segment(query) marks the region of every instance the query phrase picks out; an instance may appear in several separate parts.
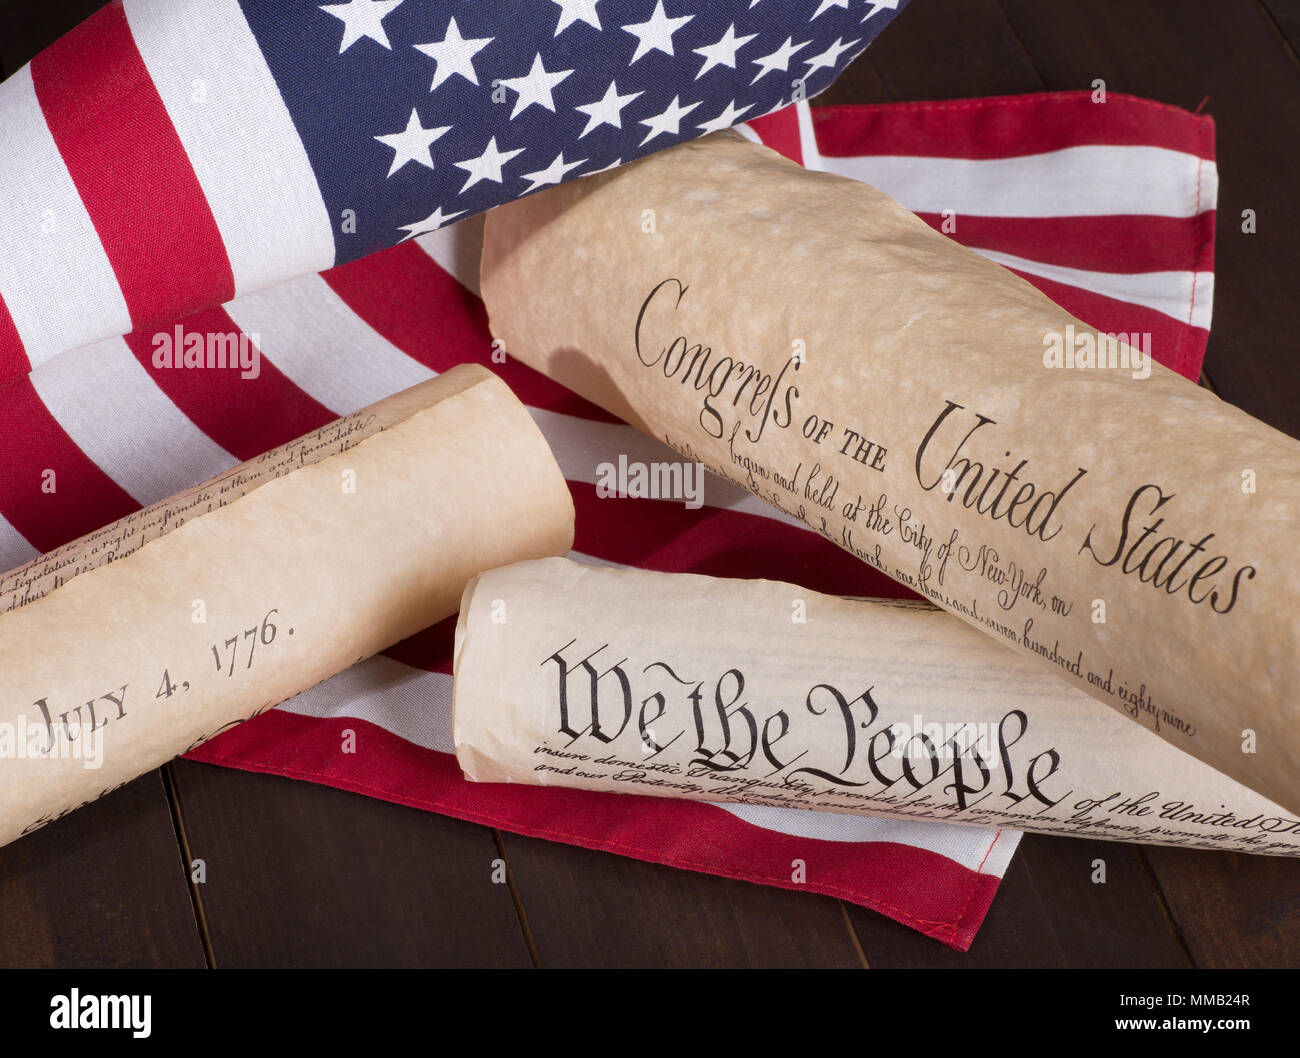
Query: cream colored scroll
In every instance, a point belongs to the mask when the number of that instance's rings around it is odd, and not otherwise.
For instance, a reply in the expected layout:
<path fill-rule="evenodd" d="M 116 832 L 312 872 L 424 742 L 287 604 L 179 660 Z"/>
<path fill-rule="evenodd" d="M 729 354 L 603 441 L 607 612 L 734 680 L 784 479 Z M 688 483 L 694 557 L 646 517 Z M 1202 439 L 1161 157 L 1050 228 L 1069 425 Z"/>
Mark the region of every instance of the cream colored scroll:
<path fill-rule="evenodd" d="M 0 577 L 0 844 L 28 832 L 454 612 L 468 578 L 500 563 L 567 552 L 573 537 L 573 508 L 565 480 L 527 411 L 503 382 L 483 368 L 464 366 L 337 421 L 194 488 L 130 516 Z"/>
<path fill-rule="evenodd" d="M 454 737 L 458 761 L 468 778 L 952 822 L 1096 838 L 1300 856 L 1300 818 L 1164 742 L 1034 664 L 925 604 L 842 600 L 787 584 L 587 567 L 559 558 L 525 562 L 482 574 L 468 586 L 458 622 L 455 658 Z"/>
<path fill-rule="evenodd" d="M 1300 567 L 1300 444 L 1150 361 L 1141 334 L 1129 344 L 1091 331 L 1020 278 L 941 235 L 883 194 L 858 182 L 803 169 L 733 133 L 719 133 L 498 208 L 487 219 L 482 286 L 493 332 L 514 355 L 790 514 L 849 551 L 1203 761 L 1292 810 L 1300 808 Z"/>

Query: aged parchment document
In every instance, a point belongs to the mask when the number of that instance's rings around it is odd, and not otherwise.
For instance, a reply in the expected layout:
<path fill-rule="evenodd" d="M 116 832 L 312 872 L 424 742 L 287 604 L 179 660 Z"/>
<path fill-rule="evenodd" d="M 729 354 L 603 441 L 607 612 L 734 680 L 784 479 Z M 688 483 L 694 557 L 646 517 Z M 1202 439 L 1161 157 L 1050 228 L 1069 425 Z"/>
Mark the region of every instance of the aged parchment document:
<path fill-rule="evenodd" d="M 663 151 L 610 173 L 568 183 L 496 209 L 487 217 L 482 286 L 493 332 L 514 355 L 792 515 L 847 550 L 1165 739 L 1292 811 L 1300 810 L 1300 562 L 1300 445 L 1151 361 L 1138 342 L 1098 334 L 1012 273 L 945 238 L 881 192 L 858 182 L 804 169 L 728 131 Z"/>
<path fill-rule="evenodd" d="M 454 736 L 458 761 L 472 781 L 525 783 L 943 821 L 1094 838 L 1300 856 L 1300 819 L 1124 718 L 1034 663 L 926 604 L 843 600 L 788 584 L 590 567 L 550 557 L 489 571 L 469 583 L 458 621 L 455 660 Z"/>
<path fill-rule="evenodd" d="M 40 826 L 455 611 L 470 576 L 503 563 L 567 552 L 572 542 L 574 512 L 566 482 L 528 412 L 500 379 L 482 367 L 461 366 L 323 428 L 0 576 L 0 845 Z"/>

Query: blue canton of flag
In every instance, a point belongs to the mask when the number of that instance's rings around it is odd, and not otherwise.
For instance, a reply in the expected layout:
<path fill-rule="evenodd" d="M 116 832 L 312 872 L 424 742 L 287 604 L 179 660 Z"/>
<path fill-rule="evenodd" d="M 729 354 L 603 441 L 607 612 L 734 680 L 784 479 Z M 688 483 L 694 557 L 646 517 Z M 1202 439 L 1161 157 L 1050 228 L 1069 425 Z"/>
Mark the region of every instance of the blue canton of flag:
<path fill-rule="evenodd" d="M 468 0 L 349 0 L 321 5 L 308 0 L 239 0 L 303 143 L 333 223 L 337 263 L 343 263 L 550 185 L 617 166 L 647 153 L 758 117 L 824 89 L 905 5 L 906 0 Z"/>

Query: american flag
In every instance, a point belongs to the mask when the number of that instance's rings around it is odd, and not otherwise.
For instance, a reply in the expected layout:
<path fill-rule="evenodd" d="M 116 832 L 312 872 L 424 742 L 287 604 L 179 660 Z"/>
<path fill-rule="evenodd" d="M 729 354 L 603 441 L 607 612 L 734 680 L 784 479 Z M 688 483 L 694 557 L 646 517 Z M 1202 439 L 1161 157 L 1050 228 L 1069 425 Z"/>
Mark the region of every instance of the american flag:
<path fill-rule="evenodd" d="M 0 365 L 27 370 L 59 352 L 353 260 L 529 192 L 761 115 L 825 88 L 895 15 L 903 0 L 450 0 L 115 0 L 8 80 L 0 118 L 0 186 L 14 193 L 0 242 Z M 48 319 L 51 302 L 68 307 L 61 320 Z"/>
<path fill-rule="evenodd" d="M 747 496 L 711 480 L 702 511 L 662 500 L 595 498 L 596 467 L 621 455 L 651 463 L 674 457 L 642 435 L 518 363 L 495 364 L 477 283 L 478 222 L 469 218 L 411 238 L 390 229 L 380 251 L 356 260 L 330 218 L 316 234 L 295 209 L 303 176 L 326 199 L 296 116 L 277 126 L 266 114 L 292 112 L 251 29 L 259 17 L 230 2 L 113 7 L 52 49 L 0 87 L 0 291 L 14 321 L 0 348 L 0 569 L 4 569 L 464 360 L 496 369 L 531 409 L 566 472 L 578 511 L 575 559 L 664 570 L 783 579 L 838 594 L 899 595 L 902 590 L 815 535 L 786 524 Z M 740 129 L 800 162 L 873 182 L 952 236 L 1018 272 L 1100 330 L 1151 332 L 1155 357 L 1196 378 L 1209 327 L 1216 176 L 1212 122 L 1177 109 L 1113 94 L 1101 105 L 1082 92 L 985 100 L 811 109 L 803 103 L 741 124 Z M 193 759 L 306 779 L 522 833 L 747 880 L 820 892 L 866 905 L 960 949 L 970 946 L 1019 838 L 967 827 L 464 783 L 451 755 L 450 622 L 444 622 L 199 748 Z M 256 335 L 262 370 L 253 380 L 232 371 L 155 368 L 153 335 L 180 325 L 184 333 Z M 347 23 L 307 5 L 274 4 L 283 17 L 332 36 L 320 53 L 335 62 L 367 48 L 384 60 L 389 49 L 363 34 L 348 44 Z M 172 85 L 201 82 L 215 106 L 201 144 L 166 104 Z M 359 222 L 382 211 L 395 151 L 358 133 L 354 165 L 373 141 L 375 188 L 356 213 Z M 602 32 L 651 17 L 656 5 L 599 2 Z M 557 12 L 581 7 L 540 0 L 519 10 L 551 8 L 550 39 L 596 28 Z M 470 36 L 486 32 L 471 18 L 490 4 L 433 6 Z M 408 0 L 379 22 L 393 51 L 400 47 L 398 14 L 417 0 Z M 669 91 L 685 100 L 703 61 L 697 56 Z M 358 753 L 338 753 L 342 728 L 358 731 Z M 452 124 L 422 104 L 416 103 L 423 125 Z M 234 287 L 204 285 L 223 268 L 238 277 Z M 44 469 L 58 469 L 58 492 L 41 491 Z M 804 882 L 791 879 L 794 859 L 808 864 Z M 316 109 L 335 106 L 321 80 Z M 627 68 L 637 41 L 619 39 Z M 169 29 L 182 44 L 152 47 Z M 669 17 L 681 17 L 685 6 L 664 0 Z M 425 175 L 417 161 L 392 174 Z M 130 102 L 152 91 L 155 110 Z M 856 19 L 874 5 L 848 2 Z M 49 87 L 76 78 L 79 92 Z"/>

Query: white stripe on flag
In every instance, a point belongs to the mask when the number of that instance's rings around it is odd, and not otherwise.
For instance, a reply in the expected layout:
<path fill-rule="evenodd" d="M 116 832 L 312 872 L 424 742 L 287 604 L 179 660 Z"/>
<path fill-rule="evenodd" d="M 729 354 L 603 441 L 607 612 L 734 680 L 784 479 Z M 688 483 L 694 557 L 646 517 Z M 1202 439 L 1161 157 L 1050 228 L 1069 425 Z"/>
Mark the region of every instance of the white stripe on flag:
<path fill-rule="evenodd" d="M 325 719 L 343 717 L 366 720 L 407 741 L 441 753 L 454 754 L 452 731 L 452 675 L 444 673 L 432 673 L 411 667 L 384 656 L 375 656 L 350 668 L 281 704 L 278 708 L 295 714 Z"/>
<path fill-rule="evenodd" d="M 709 802 L 748 823 L 790 836 L 819 840 L 856 842 L 889 841 L 925 849 L 946 857 L 973 871 L 984 870 L 980 873 L 1002 875 L 1020 836 L 1020 832 L 1004 830 L 996 845 L 1008 838 L 1008 848 L 1001 850 L 996 862 L 990 847 L 996 834 L 995 830 L 934 820 L 924 820 L 924 826 L 910 821 L 878 817 L 765 806 Z"/>
<path fill-rule="evenodd" d="M 237 294 L 259 289 L 284 278 L 330 267 L 336 257 L 330 219 L 305 150 L 273 78 L 236 0 L 205 0 L 187 5 L 182 16 L 173 0 L 126 0 L 125 9 L 132 34 L 192 165 L 215 218 L 232 267 Z"/>
<path fill-rule="evenodd" d="M 823 157 L 828 171 L 866 182 L 890 195 L 915 213 L 935 213 L 953 209 L 958 214 L 1012 218 L 1123 215 L 1133 214 L 1189 218 L 1216 205 L 1217 170 L 1214 164 L 1187 153 L 1158 147 L 1091 145 L 1011 158 L 978 160 L 920 156 L 877 156 Z"/>
<path fill-rule="evenodd" d="M 22 565 L 38 555 L 39 551 L 35 548 L 0 514 L 0 571 L 6 571 Z"/>
<path fill-rule="evenodd" d="M 86 334 L 120 334 L 131 330 L 130 316 L 114 272 L 39 107 L 29 67 L 25 66 L 0 85 L 0 186 L 7 192 L 0 204 L 0 291 L 33 366 L 83 341 Z M 49 291 L 59 289 L 58 305 L 50 305 Z"/>
<path fill-rule="evenodd" d="M 416 244 L 446 272 L 453 276 L 460 284 L 477 296 L 481 296 L 480 279 L 481 258 L 484 235 L 484 216 L 480 214 L 416 238 Z"/>
<path fill-rule="evenodd" d="M 1066 284 L 1120 301 L 1151 308 L 1180 322 L 1205 329 L 1209 329 L 1213 303 L 1214 273 L 1168 271 L 1124 274 L 1089 271 L 1039 262 L 992 250 L 971 246 L 974 251 L 1006 268 L 1021 271 Z M 1196 304 L 1192 304 L 1193 287 L 1196 295 Z"/>
<path fill-rule="evenodd" d="M 602 558 L 574 550 L 570 550 L 566 555 L 568 559 L 577 563 L 590 566 L 618 569 L 628 569 L 639 568 L 622 563 Z"/>
<path fill-rule="evenodd" d="M 298 387 L 338 415 L 347 414 L 433 377 L 435 373 L 391 344 L 350 309 L 318 275 L 313 274 L 239 298 L 227 305 L 225 309 L 245 334 L 254 335 L 263 354 Z"/>
<path fill-rule="evenodd" d="M 122 338 L 113 338 L 49 360 L 29 376 L 39 397 L 73 442 L 116 483 L 142 505 L 155 502 L 232 467 L 240 462 L 204 434 L 156 385 Z"/>
<path fill-rule="evenodd" d="M 1016 849 L 1023 835 L 1019 830 L 1003 829 L 998 839 L 990 849 L 982 869 L 980 873 L 994 875 L 1000 878 L 1004 876 Z"/>
<path fill-rule="evenodd" d="M 796 111 L 803 168 L 814 171 L 826 171 L 826 165 L 818 146 L 810 106 L 805 98 L 796 104 Z"/>

